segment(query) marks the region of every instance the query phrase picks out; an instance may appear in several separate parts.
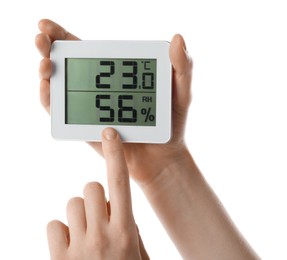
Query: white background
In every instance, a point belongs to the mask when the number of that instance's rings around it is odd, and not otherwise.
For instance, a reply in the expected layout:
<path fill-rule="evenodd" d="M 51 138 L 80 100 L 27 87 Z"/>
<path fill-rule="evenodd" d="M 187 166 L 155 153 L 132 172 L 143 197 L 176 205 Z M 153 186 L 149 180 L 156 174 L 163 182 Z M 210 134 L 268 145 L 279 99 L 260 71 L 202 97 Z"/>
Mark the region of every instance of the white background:
<path fill-rule="evenodd" d="M 204 175 L 220 198 L 240 230 L 263 259 L 287 259 L 286 243 L 287 225 L 287 188 L 287 121 L 287 72 L 287 40 L 286 36 L 287 14 L 285 0 L 249 0 L 233 1 L 229 0 L 159 1 L 154 0 L 136 1 L 110 1 L 88 0 L 74 1 L 13 0 L 0 2 L 0 35 L 1 39 L 0 74 L 0 220 L 0 259 L 15 259 L 44 260 L 49 258 L 46 240 L 46 223 L 55 218 L 65 221 L 65 207 L 69 198 L 82 195 L 82 189 L 87 182 L 96 180 L 102 182 L 106 188 L 104 161 L 84 142 L 61 142 L 53 140 L 50 135 L 50 119 L 40 105 L 38 71 L 40 56 L 34 46 L 34 37 L 38 32 L 37 23 L 40 18 L 52 18 L 82 39 L 123 39 L 168 40 L 176 33 L 180 33 L 185 37 L 188 49 L 194 61 L 193 101 L 188 120 L 186 139 L 191 151 Z M 181 259 L 153 213 L 140 190 L 133 184 L 134 213 L 147 249 L 152 259 Z"/>

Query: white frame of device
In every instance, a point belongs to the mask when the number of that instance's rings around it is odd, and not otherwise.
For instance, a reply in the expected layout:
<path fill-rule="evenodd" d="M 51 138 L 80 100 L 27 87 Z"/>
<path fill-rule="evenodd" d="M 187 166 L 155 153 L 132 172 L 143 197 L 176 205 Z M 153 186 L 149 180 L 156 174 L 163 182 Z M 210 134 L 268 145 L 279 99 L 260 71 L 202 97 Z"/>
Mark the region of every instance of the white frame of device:
<path fill-rule="evenodd" d="M 101 141 L 101 133 L 106 127 L 111 127 L 117 130 L 122 138 L 123 142 L 146 143 L 166 143 L 170 140 L 172 133 L 172 91 L 171 87 L 172 83 L 172 69 L 169 57 L 169 43 L 165 41 L 55 41 L 52 46 L 50 56 L 52 61 L 53 71 L 50 81 L 51 91 L 51 118 L 52 136 L 57 139 L 61 139 L 91 141 Z M 109 125 L 91 125 L 69 124 L 65 124 L 65 115 L 66 111 L 65 96 L 65 58 L 108 58 L 115 59 L 119 58 L 134 59 L 157 59 L 156 78 L 156 126 Z"/>

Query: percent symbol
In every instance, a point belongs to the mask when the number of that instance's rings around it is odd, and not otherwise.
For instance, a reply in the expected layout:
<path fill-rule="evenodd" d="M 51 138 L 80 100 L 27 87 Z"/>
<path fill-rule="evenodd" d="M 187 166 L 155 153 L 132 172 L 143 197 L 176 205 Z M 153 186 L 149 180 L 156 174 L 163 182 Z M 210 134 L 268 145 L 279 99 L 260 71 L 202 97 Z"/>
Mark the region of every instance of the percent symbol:
<path fill-rule="evenodd" d="M 149 121 L 153 121 L 155 120 L 155 116 L 149 113 L 151 113 L 151 107 L 147 108 L 149 109 L 143 108 L 141 110 L 141 114 L 144 115 L 145 115 L 145 121 L 146 123 L 149 119 Z"/>

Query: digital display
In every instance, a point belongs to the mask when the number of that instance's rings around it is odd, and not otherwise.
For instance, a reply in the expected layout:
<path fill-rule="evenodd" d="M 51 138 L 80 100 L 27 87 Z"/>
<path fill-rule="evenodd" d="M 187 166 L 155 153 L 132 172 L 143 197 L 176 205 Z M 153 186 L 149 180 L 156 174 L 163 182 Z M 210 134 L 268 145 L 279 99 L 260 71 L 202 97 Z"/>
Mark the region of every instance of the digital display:
<path fill-rule="evenodd" d="M 128 59 L 86 58 L 65 58 L 65 124 L 72 124 L 99 125 L 123 125 L 146 126 L 156 126 L 156 103 L 157 77 L 156 73 L 157 63 L 156 59 Z"/>

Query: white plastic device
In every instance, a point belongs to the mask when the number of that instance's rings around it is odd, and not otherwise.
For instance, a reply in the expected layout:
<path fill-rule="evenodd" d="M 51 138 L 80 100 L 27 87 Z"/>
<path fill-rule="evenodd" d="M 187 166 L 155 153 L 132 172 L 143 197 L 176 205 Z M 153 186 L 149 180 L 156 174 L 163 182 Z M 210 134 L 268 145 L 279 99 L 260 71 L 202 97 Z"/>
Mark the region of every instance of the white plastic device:
<path fill-rule="evenodd" d="M 101 141 L 101 131 L 107 127 L 112 127 L 118 131 L 124 142 L 151 143 L 165 143 L 170 140 L 172 133 L 171 111 L 172 101 L 172 92 L 171 88 L 172 80 L 172 71 L 169 56 L 169 43 L 164 41 L 55 41 L 52 46 L 50 56 L 53 67 L 53 72 L 50 80 L 51 88 L 51 116 L 52 136 L 58 139 L 93 141 Z"/>

